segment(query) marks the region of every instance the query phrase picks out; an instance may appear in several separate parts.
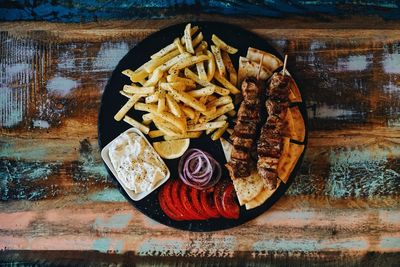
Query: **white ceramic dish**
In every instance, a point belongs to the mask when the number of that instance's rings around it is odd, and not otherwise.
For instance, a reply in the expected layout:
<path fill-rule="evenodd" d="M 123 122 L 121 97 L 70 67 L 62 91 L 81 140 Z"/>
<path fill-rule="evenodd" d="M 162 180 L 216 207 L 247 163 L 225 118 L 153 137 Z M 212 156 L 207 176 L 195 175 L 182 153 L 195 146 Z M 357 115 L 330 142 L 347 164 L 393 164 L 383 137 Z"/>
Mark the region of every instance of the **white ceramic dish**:
<path fill-rule="evenodd" d="M 167 170 L 167 173 L 164 179 L 160 180 L 152 190 L 145 192 L 140 193 L 136 193 L 133 191 L 129 189 L 120 181 L 114 168 L 109 156 L 109 148 L 114 141 L 114 140 L 118 138 L 119 136 L 116 138 L 108 144 L 102 149 L 101 154 L 102 158 L 117 180 L 131 199 L 135 201 L 138 201 L 142 199 L 148 195 L 155 190 L 169 179 L 170 175 L 170 171 L 156 151 L 154 151 L 157 156 L 161 162 L 165 165 L 165 169 Z M 144 139 L 151 148 L 154 149 L 150 143 L 144 135 L 137 129 L 133 127 L 124 132 L 124 133 L 133 132 L 138 134 L 144 138 Z"/>

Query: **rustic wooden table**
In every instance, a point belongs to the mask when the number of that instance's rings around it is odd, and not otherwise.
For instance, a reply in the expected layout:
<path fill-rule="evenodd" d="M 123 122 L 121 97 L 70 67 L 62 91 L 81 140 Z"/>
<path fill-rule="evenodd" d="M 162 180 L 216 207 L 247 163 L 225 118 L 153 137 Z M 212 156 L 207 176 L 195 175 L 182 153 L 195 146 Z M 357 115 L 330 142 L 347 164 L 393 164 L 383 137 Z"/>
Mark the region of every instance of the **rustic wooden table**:
<path fill-rule="evenodd" d="M 101 160 L 97 140 L 97 114 L 103 89 L 112 71 L 120 59 L 142 39 L 161 28 L 191 18 L 181 17 L 176 19 L 132 22 L 122 21 L 80 24 L 56 24 L 40 22 L 0 23 L 0 199 L 0 262 L 17 262 L 50 264 L 105 263 L 123 264 L 134 261 L 150 264 L 163 259 L 163 263 L 255 265 L 265 261 L 281 265 L 331 264 L 396 265 L 400 259 L 400 23 L 373 19 L 366 27 L 364 19 L 338 20 L 330 23 L 301 19 L 274 20 L 270 19 L 229 19 L 230 23 L 238 24 L 262 36 L 279 50 L 289 53 L 289 63 L 299 81 L 309 109 L 309 144 L 301 171 L 285 195 L 272 208 L 256 219 L 239 227 L 224 231 L 205 233 L 178 231 L 153 221 L 137 211 L 123 197 L 112 183 Z M 226 21 L 225 17 L 212 17 L 213 20 Z M 211 19 L 200 15 L 197 19 Z"/>

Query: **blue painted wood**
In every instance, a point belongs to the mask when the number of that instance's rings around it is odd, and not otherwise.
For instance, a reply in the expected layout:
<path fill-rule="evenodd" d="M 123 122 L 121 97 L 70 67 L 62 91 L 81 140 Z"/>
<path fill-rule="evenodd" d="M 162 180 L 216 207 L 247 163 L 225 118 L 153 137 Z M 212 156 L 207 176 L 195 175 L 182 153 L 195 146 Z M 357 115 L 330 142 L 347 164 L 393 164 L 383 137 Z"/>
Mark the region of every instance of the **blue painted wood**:
<path fill-rule="evenodd" d="M 119 0 L 88 0 L 84 1 L 74 0 L 61 1 L 57 0 L 1 0 L 0 5 L 0 20 L 13 21 L 21 20 L 69 22 L 82 22 L 113 19 L 129 19 L 166 18 L 181 14 L 198 14 L 203 13 L 229 15 L 275 17 L 300 16 L 310 17 L 331 16 L 337 16 L 342 17 L 356 15 L 368 16 L 373 15 L 388 19 L 400 19 L 400 14 L 399 2 L 393 0 L 379 1 L 367 0 L 363 1 L 349 0 L 334 1 L 326 0 L 313 1 L 291 0 L 267 0 L 263 1 L 241 0 L 220 1 L 206 0 L 157 0 L 145 1 L 135 0 L 131 1 Z"/>

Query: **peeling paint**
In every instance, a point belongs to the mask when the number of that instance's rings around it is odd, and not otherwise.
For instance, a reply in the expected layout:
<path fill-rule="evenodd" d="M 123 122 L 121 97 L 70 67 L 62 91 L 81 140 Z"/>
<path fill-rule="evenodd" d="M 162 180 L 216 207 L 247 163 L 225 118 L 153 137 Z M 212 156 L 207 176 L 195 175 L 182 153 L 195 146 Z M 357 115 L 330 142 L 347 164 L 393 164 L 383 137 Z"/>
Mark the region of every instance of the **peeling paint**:
<path fill-rule="evenodd" d="M 35 128 L 39 128 L 46 129 L 50 127 L 50 125 L 48 121 L 42 120 L 33 120 L 33 127 Z"/>
<path fill-rule="evenodd" d="M 309 118 L 331 118 L 350 117 L 357 114 L 357 112 L 350 110 L 343 109 L 325 104 L 321 105 L 318 105 L 316 108 L 315 115 L 314 113 L 311 109 L 307 109 Z"/>
<path fill-rule="evenodd" d="M 318 249 L 323 250 L 329 249 L 334 250 L 340 250 L 338 251 L 345 250 L 367 250 L 369 246 L 367 241 L 363 239 L 358 240 L 356 239 L 349 239 L 347 240 L 338 240 L 328 241 L 322 242 Z"/>
<path fill-rule="evenodd" d="M 393 74 L 400 74 L 400 54 L 398 53 L 395 53 L 391 54 L 385 54 L 383 62 L 382 61 L 383 68 L 386 73 Z"/>
<path fill-rule="evenodd" d="M 127 214 L 118 214 L 114 215 L 108 219 L 101 218 L 97 218 L 94 224 L 94 228 L 97 229 L 102 229 L 106 228 L 113 229 L 119 229 L 119 230 L 127 227 L 133 216 L 131 212 Z"/>
<path fill-rule="evenodd" d="M 129 49 L 128 45 L 126 42 L 114 43 L 108 42 L 102 44 L 97 56 L 93 63 L 93 68 L 97 71 L 110 71 L 114 69 L 118 63 L 126 53 L 128 53 Z"/>
<path fill-rule="evenodd" d="M 255 252 L 274 251 L 303 251 L 305 252 L 316 251 L 318 246 L 318 241 L 314 240 L 306 239 L 277 239 L 273 240 L 268 240 L 258 241 L 254 243 L 252 248 Z"/>
<path fill-rule="evenodd" d="M 68 78 L 57 76 L 50 79 L 47 83 L 47 90 L 51 93 L 57 94 L 61 96 L 65 96 L 67 95 L 75 88 L 80 84 L 74 80 Z"/>
<path fill-rule="evenodd" d="M 94 241 L 92 247 L 93 250 L 98 251 L 105 253 L 110 249 L 111 241 L 111 239 L 109 238 L 101 238 Z"/>
<path fill-rule="evenodd" d="M 108 188 L 110 189 L 105 189 L 99 192 L 94 193 L 90 195 L 89 195 L 88 199 L 92 201 L 99 202 L 127 202 L 127 201 L 118 189 L 114 188 Z"/>
<path fill-rule="evenodd" d="M 337 70 L 340 71 L 361 71 L 366 70 L 371 63 L 372 61 L 372 55 L 368 54 L 370 55 L 354 55 L 343 58 L 338 58 L 337 66 Z"/>
<path fill-rule="evenodd" d="M 383 237 L 381 240 L 379 245 L 380 247 L 381 248 L 385 250 L 398 251 L 400 251 L 400 237 Z"/>

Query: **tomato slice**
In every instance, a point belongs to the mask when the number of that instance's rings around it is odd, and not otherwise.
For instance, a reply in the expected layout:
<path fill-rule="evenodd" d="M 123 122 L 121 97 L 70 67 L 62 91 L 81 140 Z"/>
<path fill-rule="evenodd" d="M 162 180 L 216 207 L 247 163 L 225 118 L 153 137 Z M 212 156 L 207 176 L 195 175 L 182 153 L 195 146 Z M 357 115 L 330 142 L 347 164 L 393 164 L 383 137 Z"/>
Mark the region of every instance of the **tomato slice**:
<path fill-rule="evenodd" d="M 183 217 L 185 217 L 184 213 L 179 210 L 176 206 L 175 204 L 175 200 L 171 197 L 171 191 L 173 183 L 169 181 L 163 186 L 162 194 L 161 194 L 164 199 L 167 206 L 172 212 L 183 220 L 186 219 Z"/>
<path fill-rule="evenodd" d="M 202 190 L 200 194 L 200 201 L 204 211 L 210 218 L 216 218 L 220 217 L 220 214 L 217 209 L 213 198 L 213 191 L 207 190 Z"/>
<path fill-rule="evenodd" d="M 166 201 L 163 195 L 166 187 L 164 186 L 160 191 L 158 195 L 158 198 L 160 206 L 162 210 L 165 213 L 166 217 L 167 215 L 170 219 L 178 221 L 183 219 L 182 218 L 174 213 L 170 210 L 166 203 Z"/>
<path fill-rule="evenodd" d="M 230 214 L 226 213 L 224 208 L 222 204 L 222 199 L 223 193 L 228 184 L 227 182 L 221 182 L 216 185 L 214 193 L 214 200 L 215 206 L 217 210 L 222 217 L 229 218 L 230 220 Z"/>
<path fill-rule="evenodd" d="M 192 204 L 189 199 L 189 188 L 186 184 L 182 183 L 180 190 L 180 199 L 184 208 L 185 208 L 186 212 L 191 219 L 196 220 L 202 220 L 207 219 L 201 215 L 201 214 L 197 212 Z"/>
<path fill-rule="evenodd" d="M 196 211 L 200 214 L 207 219 L 211 218 L 210 217 L 204 210 L 201 204 L 200 199 L 200 190 L 193 188 L 191 188 L 190 193 L 190 199 L 191 203 Z"/>
<path fill-rule="evenodd" d="M 233 219 L 238 219 L 240 211 L 239 206 L 236 202 L 235 199 L 235 192 L 233 184 L 229 184 L 225 189 L 222 196 L 222 206 L 225 214 L 229 216 L 227 217 Z"/>
<path fill-rule="evenodd" d="M 172 181 L 171 190 L 171 194 L 172 202 L 177 210 L 179 210 L 180 213 L 183 214 L 183 219 L 186 220 L 190 220 L 192 219 L 186 211 L 185 207 L 183 206 L 180 198 L 180 194 L 179 194 L 182 183 L 180 180 L 174 180 Z"/>

